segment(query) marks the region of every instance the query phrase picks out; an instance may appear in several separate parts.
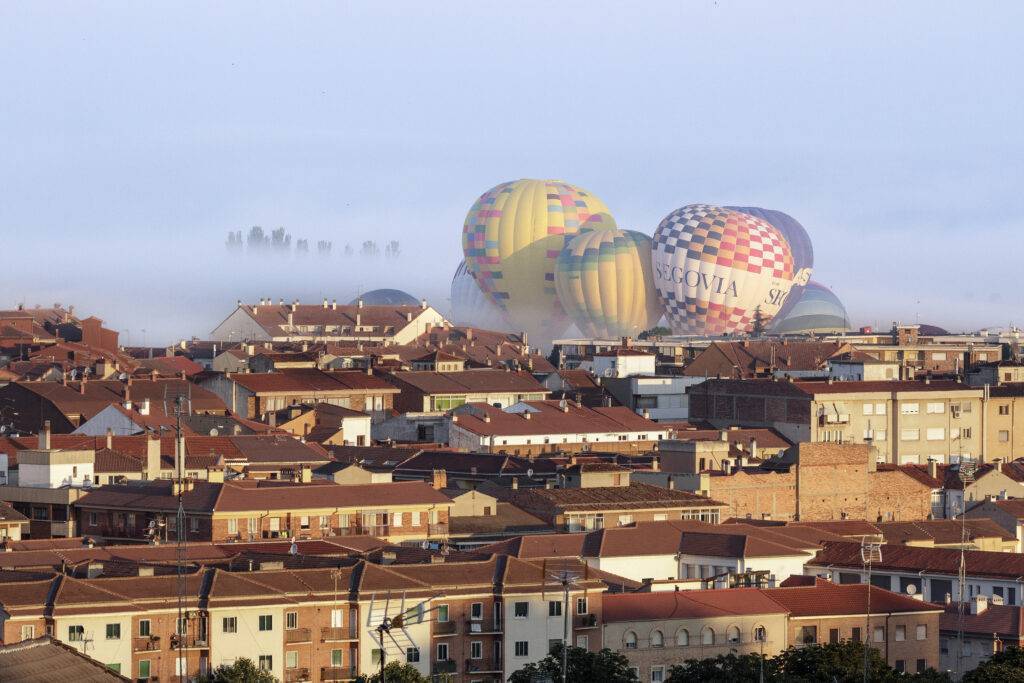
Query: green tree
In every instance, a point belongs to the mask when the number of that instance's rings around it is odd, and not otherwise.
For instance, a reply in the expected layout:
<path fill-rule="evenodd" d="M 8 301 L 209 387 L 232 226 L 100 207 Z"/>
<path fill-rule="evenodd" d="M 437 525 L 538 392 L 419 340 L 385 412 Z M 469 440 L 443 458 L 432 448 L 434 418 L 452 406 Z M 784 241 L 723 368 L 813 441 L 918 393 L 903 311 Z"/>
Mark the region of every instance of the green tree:
<path fill-rule="evenodd" d="M 656 326 L 648 330 L 641 332 L 638 336 L 639 339 L 644 340 L 654 337 L 658 337 L 670 335 L 671 331 L 668 327 L 662 326 Z"/>
<path fill-rule="evenodd" d="M 760 305 L 759 305 L 754 309 L 751 332 L 751 337 L 758 338 L 762 337 L 765 331 L 765 320 Z"/>
<path fill-rule="evenodd" d="M 1024 650 L 1017 647 L 1008 647 L 1004 651 L 993 654 L 990 658 L 971 671 L 966 673 L 962 679 L 963 683 L 1024 683 Z"/>
<path fill-rule="evenodd" d="M 577 647 L 569 647 L 567 654 L 567 678 L 569 683 L 589 681 L 600 681 L 604 683 L 635 683 L 637 679 L 630 667 L 629 660 L 624 656 L 606 648 L 598 652 L 593 652 Z M 538 662 L 529 664 L 511 674 L 508 683 L 532 683 L 538 680 L 549 680 L 555 683 L 564 683 L 562 677 L 562 644 L 558 643 L 548 656 Z"/>
<path fill-rule="evenodd" d="M 385 669 L 385 680 L 389 683 L 428 683 L 429 679 L 421 675 L 417 669 L 411 664 L 403 664 L 397 661 L 391 661 L 386 664 Z M 370 675 L 362 674 L 356 679 L 358 683 L 380 683 L 381 678 L 379 672 Z"/>
<path fill-rule="evenodd" d="M 736 655 L 730 654 L 701 660 L 691 659 L 681 665 L 673 666 L 669 671 L 668 683 L 742 683 L 759 681 L 762 670 L 762 657 L 757 654 Z M 763 662 L 764 681 L 774 681 L 780 679 L 776 659 L 764 657 Z"/>
<path fill-rule="evenodd" d="M 225 664 L 220 666 L 208 673 L 200 676 L 196 679 L 197 683 L 277 683 L 277 679 L 269 672 L 259 669 L 253 661 L 247 658 L 240 658 L 232 664 Z"/>

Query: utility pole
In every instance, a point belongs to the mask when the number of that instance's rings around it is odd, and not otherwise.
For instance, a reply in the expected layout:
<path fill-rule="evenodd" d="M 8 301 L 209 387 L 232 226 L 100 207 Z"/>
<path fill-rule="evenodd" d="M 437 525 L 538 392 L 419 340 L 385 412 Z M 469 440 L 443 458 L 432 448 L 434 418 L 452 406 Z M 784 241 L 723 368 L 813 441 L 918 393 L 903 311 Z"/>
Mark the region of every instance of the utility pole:
<path fill-rule="evenodd" d="M 861 558 L 866 570 L 867 579 L 866 616 L 865 631 L 863 638 L 864 655 L 863 660 L 863 683 L 869 683 L 869 653 L 871 633 L 871 577 L 872 563 L 881 562 L 882 558 L 881 548 L 884 538 L 877 536 L 873 537 L 863 536 L 861 547 Z"/>
<path fill-rule="evenodd" d="M 966 526 L 966 489 L 968 484 L 974 481 L 976 466 L 973 461 L 966 461 L 961 457 L 958 466 L 958 476 L 962 482 L 961 515 L 961 540 L 960 559 L 958 571 L 958 599 L 957 630 L 958 634 L 956 662 L 954 679 L 959 681 L 962 673 L 962 662 L 964 655 L 964 614 L 965 610 L 966 556 L 967 533 Z"/>

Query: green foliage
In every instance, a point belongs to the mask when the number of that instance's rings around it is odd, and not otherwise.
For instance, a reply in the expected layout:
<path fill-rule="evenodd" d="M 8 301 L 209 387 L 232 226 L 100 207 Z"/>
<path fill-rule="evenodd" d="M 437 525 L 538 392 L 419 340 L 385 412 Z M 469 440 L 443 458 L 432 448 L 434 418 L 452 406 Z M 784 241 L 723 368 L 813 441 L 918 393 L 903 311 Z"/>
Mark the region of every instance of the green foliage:
<path fill-rule="evenodd" d="M 993 654 L 990 658 L 970 672 L 966 673 L 962 679 L 963 683 L 1024 683 L 1024 650 L 1017 647 L 1008 647 L 1004 651 Z"/>
<path fill-rule="evenodd" d="M 403 664 L 397 661 L 390 661 L 385 666 L 385 678 L 388 683 L 427 683 L 430 679 L 424 677 L 419 672 L 412 664 Z M 369 676 L 365 674 L 360 675 L 357 679 L 357 683 L 380 683 L 380 676 L 379 671 Z"/>
<path fill-rule="evenodd" d="M 668 327 L 662 326 L 656 326 L 648 330 L 641 332 L 638 336 L 639 339 L 644 340 L 658 337 L 671 335 L 671 331 Z"/>
<path fill-rule="evenodd" d="M 569 683 L 588 681 L 600 681 L 604 683 L 635 683 L 637 679 L 629 667 L 629 660 L 623 655 L 614 652 L 606 648 L 597 653 L 576 647 L 569 647 L 567 654 L 567 678 Z M 514 672 L 508 679 L 509 683 L 532 683 L 539 680 L 549 680 L 555 683 L 562 683 L 562 646 L 559 642 L 548 656 L 536 663 L 532 663 Z"/>
<path fill-rule="evenodd" d="M 220 666 L 208 673 L 200 676 L 196 679 L 197 683 L 277 683 L 277 679 L 269 672 L 260 670 L 254 662 L 247 658 L 240 658 L 232 664 L 225 664 Z"/>
<path fill-rule="evenodd" d="M 822 680 L 838 683 L 861 683 L 863 679 L 865 646 L 860 643 L 848 641 L 789 649 L 773 657 L 765 657 L 763 664 L 763 680 L 767 683 L 817 683 Z M 755 683 L 760 680 L 761 667 L 760 656 L 756 654 L 738 655 L 731 654 L 702 660 L 690 660 L 669 670 L 668 683 Z M 869 680 L 873 683 L 949 683 L 949 675 L 930 669 L 920 674 L 900 673 L 888 665 L 876 649 L 868 648 Z"/>
<path fill-rule="evenodd" d="M 765 319 L 760 304 L 754 309 L 752 322 L 751 337 L 758 338 L 764 335 L 765 329 Z"/>

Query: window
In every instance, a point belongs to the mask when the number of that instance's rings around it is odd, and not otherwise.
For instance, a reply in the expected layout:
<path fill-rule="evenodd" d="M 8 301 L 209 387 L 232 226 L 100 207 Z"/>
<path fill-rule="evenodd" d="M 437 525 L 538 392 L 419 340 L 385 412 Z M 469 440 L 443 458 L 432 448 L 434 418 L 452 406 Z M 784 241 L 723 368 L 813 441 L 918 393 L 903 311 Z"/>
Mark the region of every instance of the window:
<path fill-rule="evenodd" d="M 524 619 L 528 617 L 529 610 L 529 606 L 528 602 L 514 602 L 514 618 L 519 619 Z"/>
<path fill-rule="evenodd" d="M 406 650 L 406 659 L 407 663 L 416 663 L 420 661 L 420 651 L 418 647 L 408 647 Z M 340 654 L 341 652 L 340 650 L 336 651 Z"/>
<path fill-rule="evenodd" d="M 926 414 L 945 414 L 945 404 L 941 402 L 930 402 L 926 404 Z"/>
<path fill-rule="evenodd" d="M 618 526 L 625 526 L 633 523 L 634 519 L 632 515 L 628 515 L 624 514 L 618 516 Z"/>
<path fill-rule="evenodd" d="M 915 441 L 919 440 L 920 436 L 920 429 L 916 428 L 905 428 L 901 430 L 900 435 L 901 441 Z"/>
<path fill-rule="evenodd" d="M 874 411 L 876 415 L 886 415 L 886 403 L 876 403 L 875 406 L 875 411 Z"/>
<path fill-rule="evenodd" d="M 906 668 L 905 665 L 905 660 L 897 659 L 894 666 L 895 670 L 900 673 L 904 673 Z"/>
<path fill-rule="evenodd" d="M 280 531 L 280 518 L 276 517 L 270 517 L 269 520 L 269 530 L 275 532 Z"/>
<path fill-rule="evenodd" d="M 449 606 L 446 604 L 442 604 L 437 606 L 437 621 L 440 623 L 445 623 L 449 621 Z"/>
<path fill-rule="evenodd" d="M 515 641 L 514 646 L 514 655 L 517 657 L 529 657 L 529 645 L 528 641 Z"/>
<path fill-rule="evenodd" d="M 874 440 L 879 441 L 883 441 L 886 439 L 887 433 L 885 429 L 873 429 L 874 436 Z"/>
<path fill-rule="evenodd" d="M 663 666 L 653 666 L 651 669 L 651 683 L 663 683 L 665 680 L 665 676 L 664 678 L 665 671 Z"/>
<path fill-rule="evenodd" d="M 438 643 L 436 649 L 436 661 L 448 661 L 448 643 Z"/>
<path fill-rule="evenodd" d="M 562 601 L 549 601 L 549 617 L 558 617 L 562 616 Z"/>
<path fill-rule="evenodd" d="M 861 642 L 861 627 L 853 627 L 851 634 L 851 640 L 854 642 Z"/>
<path fill-rule="evenodd" d="M 298 668 L 298 651 L 287 651 L 285 658 L 285 668 Z"/>
<path fill-rule="evenodd" d="M 121 625 L 118 623 L 110 623 L 106 625 L 106 640 L 120 640 L 121 636 Z"/>
<path fill-rule="evenodd" d="M 119 674 L 121 670 L 121 663 L 109 663 L 105 666 L 110 670 Z"/>
<path fill-rule="evenodd" d="M 730 643 L 739 643 L 741 639 L 739 628 L 735 626 L 730 626 L 727 631 L 727 641 Z"/>
<path fill-rule="evenodd" d="M 194 533 L 199 531 L 199 518 L 194 516 L 189 518 L 189 523 L 190 531 Z"/>
<path fill-rule="evenodd" d="M 68 642 L 81 642 L 84 638 L 84 626 L 80 625 L 70 625 L 68 628 Z"/>
<path fill-rule="evenodd" d="M 576 602 L 576 614 L 588 614 L 588 599 L 585 597 L 577 597 Z"/>
<path fill-rule="evenodd" d="M 998 441 L 1004 443 L 1009 441 L 1009 430 L 998 430 Z"/>
<path fill-rule="evenodd" d="M 286 612 L 286 629 L 297 629 L 297 612 Z"/>
<path fill-rule="evenodd" d="M 919 403 L 904 403 L 900 405 L 902 415 L 915 415 L 919 414 Z"/>
<path fill-rule="evenodd" d="M 88 518 L 89 522 L 89 526 L 93 526 L 94 527 L 98 525 L 98 518 L 96 512 L 89 512 Z"/>
<path fill-rule="evenodd" d="M 834 644 L 839 643 L 840 639 L 840 632 L 838 628 L 833 628 L 829 630 L 829 643 Z"/>
<path fill-rule="evenodd" d="M 548 639 L 548 655 L 553 654 L 558 647 L 562 644 L 562 639 L 558 638 L 553 639 Z"/>
<path fill-rule="evenodd" d="M 472 620 L 481 620 L 483 617 L 483 603 L 479 602 L 475 602 L 471 604 L 470 614 Z"/>
<path fill-rule="evenodd" d="M 916 673 L 923 673 L 927 667 L 925 659 L 916 659 Z"/>
<path fill-rule="evenodd" d="M 797 631 L 797 642 L 800 644 L 812 644 L 817 642 L 817 626 L 802 626 Z"/>
<path fill-rule="evenodd" d="M 422 525 L 421 515 L 421 511 L 415 511 L 411 513 L 411 526 L 418 527 Z M 486 508 L 485 511 L 486 514 Z"/>
<path fill-rule="evenodd" d="M 1009 415 L 1010 411 L 1010 406 L 1007 404 L 1003 404 L 998 406 L 998 414 L 1004 416 Z"/>
<path fill-rule="evenodd" d="M 906 625 L 895 625 L 895 634 L 894 639 L 898 642 L 902 642 L 906 640 Z"/>
<path fill-rule="evenodd" d="M 885 642 L 885 631 L 884 627 L 880 626 L 875 626 L 873 630 L 873 641 L 877 643 Z"/>
<path fill-rule="evenodd" d="M 145 679 L 151 676 L 151 660 L 140 660 L 138 664 L 138 678 Z"/>
<path fill-rule="evenodd" d="M 20 631 L 21 633 L 21 640 L 29 640 L 35 638 L 35 627 L 32 625 L 26 625 L 21 627 Z"/>
<path fill-rule="evenodd" d="M 714 645 L 715 639 L 715 634 L 713 629 L 709 627 L 705 627 L 702 631 L 702 645 Z"/>
<path fill-rule="evenodd" d="M 583 649 L 589 649 L 588 644 L 588 635 L 576 635 L 576 647 Z"/>
<path fill-rule="evenodd" d="M 916 639 L 919 641 L 927 639 L 927 624 L 920 624 L 916 626 Z"/>
<path fill-rule="evenodd" d="M 233 535 L 238 533 L 238 520 L 233 518 L 227 519 L 227 533 Z"/>
<path fill-rule="evenodd" d="M 637 637 L 635 633 L 629 630 L 624 636 L 624 645 L 625 649 L 637 649 Z"/>
<path fill-rule="evenodd" d="M 945 440 L 945 430 L 941 427 L 936 428 L 928 428 L 926 431 L 926 439 L 931 441 L 938 440 Z"/>
<path fill-rule="evenodd" d="M 300 517 L 300 529 L 308 530 L 310 527 L 310 520 L 309 516 L 304 515 Z"/>
<path fill-rule="evenodd" d="M 343 653 L 341 649 L 332 649 L 331 652 L 331 667 L 343 667 Z M 408 648 L 411 649 L 416 649 L 417 662 L 418 661 L 419 651 L 415 648 Z M 408 649 L 407 651 L 407 658 L 408 656 Z"/>
<path fill-rule="evenodd" d="M 402 526 L 402 513 L 399 512 L 392 515 L 392 526 L 398 528 Z"/>
<path fill-rule="evenodd" d="M 237 633 L 237 617 L 224 617 L 222 621 L 222 633 Z"/>
<path fill-rule="evenodd" d="M 971 428 L 960 428 L 960 437 L 963 439 L 972 439 L 972 432 Z"/>
<path fill-rule="evenodd" d="M 318 527 L 321 529 L 328 529 L 330 526 L 330 515 L 321 515 L 318 519 Z"/>
<path fill-rule="evenodd" d="M 482 641 L 473 641 L 469 644 L 471 645 L 470 652 L 470 659 L 482 659 Z"/>
<path fill-rule="evenodd" d="M 273 668 L 272 657 L 271 655 L 259 655 L 258 662 L 258 666 L 260 670 L 265 671 L 272 671 Z"/>
<path fill-rule="evenodd" d="M 676 634 L 676 645 L 682 647 L 689 646 L 689 635 L 687 629 L 680 629 Z"/>
<path fill-rule="evenodd" d="M 660 630 L 656 630 L 651 633 L 650 640 L 650 646 L 653 648 L 660 648 L 664 646 L 664 638 L 663 634 Z"/>
<path fill-rule="evenodd" d="M 258 625 L 259 631 L 269 631 L 273 630 L 273 619 L 272 615 L 259 615 L 258 620 Z"/>

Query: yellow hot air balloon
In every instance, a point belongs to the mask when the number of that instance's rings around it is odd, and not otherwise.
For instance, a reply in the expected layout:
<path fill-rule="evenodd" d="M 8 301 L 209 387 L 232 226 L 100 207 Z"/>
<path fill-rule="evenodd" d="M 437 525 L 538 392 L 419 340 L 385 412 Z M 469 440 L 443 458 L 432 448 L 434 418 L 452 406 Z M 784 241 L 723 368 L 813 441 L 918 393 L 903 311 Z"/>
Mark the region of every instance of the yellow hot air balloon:
<path fill-rule="evenodd" d="M 569 324 L 555 291 L 555 263 L 567 240 L 585 226 L 596 229 L 615 228 L 615 222 L 602 201 L 584 189 L 560 181 L 523 179 L 500 184 L 484 193 L 473 205 L 466 217 L 463 230 L 463 248 L 467 267 L 487 297 L 505 312 L 510 323 L 549 341 L 566 330 Z"/>
<path fill-rule="evenodd" d="M 651 238 L 639 232 L 615 229 L 611 230 L 587 230 L 572 238 L 557 260 L 555 272 L 555 283 L 558 296 L 566 312 L 583 334 L 592 337 L 634 337 L 657 324 L 662 314 L 662 308 L 655 287 L 650 255 L 652 246 Z"/>

